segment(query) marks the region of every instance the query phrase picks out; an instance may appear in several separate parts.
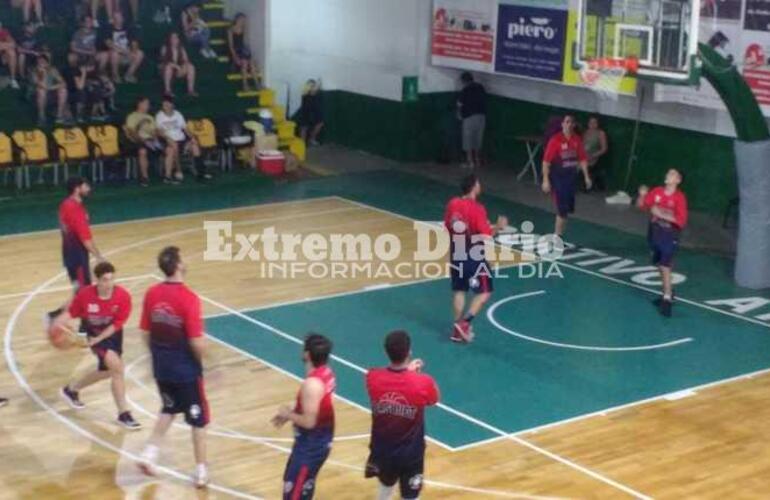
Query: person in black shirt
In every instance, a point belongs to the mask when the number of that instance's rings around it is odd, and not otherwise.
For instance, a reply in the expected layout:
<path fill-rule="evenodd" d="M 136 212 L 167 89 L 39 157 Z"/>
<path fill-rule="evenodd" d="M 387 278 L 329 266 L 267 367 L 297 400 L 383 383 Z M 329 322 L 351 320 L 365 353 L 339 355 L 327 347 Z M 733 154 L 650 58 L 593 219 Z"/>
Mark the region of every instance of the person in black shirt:
<path fill-rule="evenodd" d="M 50 59 L 50 52 L 46 46 L 39 41 L 37 25 L 32 21 L 25 23 L 21 36 L 20 36 L 16 45 L 18 56 L 18 73 L 21 78 L 26 78 L 28 75 L 28 69 L 36 67 L 37 61 L 37 57 L 46 54 Z"/>
<path fill-rule="evenodd" d="M 481 152 L 486 121 L 486 92 L 483 86 L 475 81 L 470 73 L 465 72 L 460 76 L 463 87 L 457 102 L 458 112 L 462 122 L 462 148 L 466 155 L 467 162 L 465 167 L 473 169 L 481 166 Z"/>
<path fill-rule="evenodd" d="M 79 123 L 84 121 L 84 112 L 87 100 L 86 91 L 86 85 L 87 75 L 89 71 L 93 71 L 94 67 L 86 64 L 81 64 L 78 54 L 70 52 L 67 58 L 67 65 L 63 68 L 61 73 L 67 87 L 69 100 L 69 105 L 73 114 Z"/>
<path fill-rule="evenodd" d="M 100 37 L 100 50 L 107 55 L 102 57 L 102 69 L 109 63 L 111 67 L 111 75 L 114 83 L 121 83 L 120 68 L 124 66 L 128 67 L 125 76 L 125 81 L 129 83 L 137 83 L 136 73 L 144 60 L 145 55 L 140 46 L 133 29 L 125 24 L 123 15 L 119 11 L 114 13 L 112 25 L 105 28 Z"/>
<path fill-rule="evenodd" d="M 321 99 L 320 86 L 317 81 L 310 79 L 307 83 L 303 92 L 301 106 L 297 114 L 297 121 L 300 128 L 300 137 L 310 145 L 315 146 L 319 144 L 318 137 L 324 125 Z"/>

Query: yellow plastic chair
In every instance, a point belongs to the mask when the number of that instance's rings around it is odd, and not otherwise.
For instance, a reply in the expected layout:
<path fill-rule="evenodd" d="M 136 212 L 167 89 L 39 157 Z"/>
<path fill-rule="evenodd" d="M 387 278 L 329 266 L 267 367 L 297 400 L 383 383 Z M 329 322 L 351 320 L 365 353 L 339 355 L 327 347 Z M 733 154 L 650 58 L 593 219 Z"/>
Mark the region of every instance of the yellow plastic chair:
<path fill-rule="evenodd" d="M 27 188 L 31 187 L 30 176 L 30 166 L 36 166 L 40 167 L 39 183 L 43 183 L 43 169 L 46 167 L 54 167 L 54 181 L 58 184 L 58 164 L 52 162 L 49 152 L 49 148 L 47 136 L 40 130 L 36 130 L 16 131 L 12 133 L 12 140 L 19 152 L 21 174 L 17 178 L 17 184 L 19 188 L 26 186 Z"/>
<path fill-rule="evenodd" d="M 20 172 L 20 170 L 15 167 L 13 145 L 11 138 L 6 134 L 0 131 L 0 167 L 4 172 L 5 182 L 7 185 L 8 179 L 8 174 L 13 171 Z"/>
<path fill-rule="evenodd" d="M 100 180 L 104 180 L 104 160 L 120 158 L 121 154 L 119 132 L 118 128 L 112 125 L 96 125 L 94 126 L 89 126 L 86 133 L 93 149 L 93 157 L 95 168 Z"/>
<path fill-rule="evenodd" d="M 89 141 L 82 129 L 75 127 L 70 128 L 60 128 L 53 131 L 53 138 L 58 150 L 58 161 L 64 168 L 64 174 L 65 180 L 69 175 L 69 165 L 73 163 L 79 164 L 84 163 L 90 163 L 92 167 L 92 177 L 95 173 L 89 146 Z"/>

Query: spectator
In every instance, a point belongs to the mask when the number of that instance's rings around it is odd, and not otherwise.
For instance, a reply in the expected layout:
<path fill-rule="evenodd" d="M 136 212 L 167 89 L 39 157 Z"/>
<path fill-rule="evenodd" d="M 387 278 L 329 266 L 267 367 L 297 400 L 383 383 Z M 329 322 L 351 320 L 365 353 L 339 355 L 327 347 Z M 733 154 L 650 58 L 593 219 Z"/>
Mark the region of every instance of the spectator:
<path fill-rule="evenodd" d="M 139 184 L 146 187 L 149 183 L 149 153 L 159 153 L 164 150 L 164 146 L 159 140 L 160 134 L 153 116 L 149 114 L 150 102 L 147 97 L 141 97 L 137 100 L 135 110 L 127 116 L 124 126 L 124 131 L 129 141 L 136 148 L 139 170 Z M 165 147 L 167 158 L 174 156 L 173 146 L 170 144 Z"/>
<path fill-rule="evenodd" d="M 24 26 L 22 34 L 17 43 L 18 65 L 18 71 L 19 77 L 23 78 L 27 77 L 28 68 L 32 68 L 36 66 L 38 56 L 45 54 L 50 58 L 50 52 L 47 47 L 39 41 L 37 25 L 33 22 L 27 22 Z"/>
<path fill-rule="evenodd" d="M 89 71 L 93 71 L 95 68 L 80 63 L 78 55 L 74 52 L 70 52 L 67 57 L 67 64 L 63 69 L 61 73 L 66 84 L 68 95 L 68 101 L 71 112 L 81 124 L 84 120 L 84 114 L 87 102 L 86 85 L 87 75 Z"/>
<path fill-rule="evenodd" d="M 457 103 L 460 117 L 462 121 L 462 146 L 466 156 L 466 167 L 473 169 L 481 166 L 481 152 L 486 122 L 486 91 L 482 85 L 475 82 L 472 75 L 468 72 L 464 72 L 461 76 L 461 80 L 463 87 Z"/>
<path fill-rule="evenodd" d="M 86 91 L 89 104 L 91 108 L 91 118 L 98 121 L 105 121 L 108 117 L 108 111 L 114 110 L 114 105 L 115 87 L 105 68 L 97 71 L 91 71 L 87 74 Z"/>
<path fill-rule="evenodd" d="M 188 5 L 182 12 L 181 18 L 184 35 L 188 42 L 199 49 L 201 56 L 208 59 L 212 59 L 217 57 L 216 52 L 211 48 L 210 43 L 211 32 L 205 21 L 200 16 L 200 6 L 198 2 Z"/>
<path fill-rule="evenodd" d="M 180 163 L 180 153 L 189 151 L 193 157 L 194 167 L 199 181 L 210 179 L 211 175 L 206 172 L 200 147 L 193 135 L 189 133 L 186 121 L 182 114 L 176 110 L 173 99 L 168 96 L 164 96 L 161 109 L 157 114 L 155 121 L 167 145 L 165 163 L 165 173 L 163 181 L 167 183 L 176 184 L 183 179 Z"/>
<path fill-rule="evenodd" d="M 320 88 L 320 84 L 311 78 L 306 84 L 303 92 L 301 106 L 297 114 L 297 121 L 300 128 L 300 137 L 309 144 L 315 146 L 319 145 L 318 137 L 324 125 Z"/>
<path fill-rule="evenodd" d="M 123 14 L 118 11 L 113 16 L 112 25 L 103 30 L 101 41 L 103 49 L 101 59 L 105 66 L 108 61 L 111 67 L 112 80 L 116 83 L 121 83 L 120 68 L 127 66 L 125 81 L 129 83 L 137 83 L 136 73 L 144 60 L 145 55 L 141 48 L 133 28 L 126 26 Z"/>
<path fill-rule="evenodd" d="M 38 116 L 38 125 L 42 127 L 46 126 L 46 112 L 49 101 L 56 99 L 57 112 L 56 124 L 65 124 L 69 122 L 67 109 L 68 105 L 68 94 L 67 87 L 59 71 L 52 67 L 47 56 L 43 55 L 38 57 L 37 66 L 35 72 L 35 78 L 36 97 Z"/>
<path fill-rule="evenodd" d="M 17 62 L 16 43 L 10 31 L 5 28 L 0 23 L 0 58 L 8 66 L 10 75 L 10 85 L 12 89 L 20 89 L 16 76 L 17 68 Z"/>
<path fill-rule="evenodd" d="M 79 56 L 80 62 L 90 65 L 97 63 L 101 66 L 105 65 L 108 58 L 107 54 L 101 54 L 97 53 L 97 33 L 94 26 L 94 17 L 87 15 L 82 18 L 80 30 L 79 28 L 73 36 L 70 46 L 71 51 L 76 53 Z"/>
<path fill-rule="evenodd" d="M 172 84 L 174 77 L 186 79 L 188 95 L 195 97 L 199 95 L 195 92 L 196 74 L 196 68 L 190 61 L 186 51 L 180 42 L 179 33 L 173 32 L 168 35 L 167 40 L 160 52 L 160 66 L 164 84 L 164 95 L 173 97 Z"/>
<path fill-rule="evenodd" d="M 91 0 L 91 16 L 94 21 L 94 26 L 99 27 L 98 18 L 98 14 L 100 5 L 103 4 L 106 11 L 107 17 L 108 20 L 112 20 L 115 12 L 118 10 L 117 6 L 119 0 Z"/>
<path fill-rule="evenodd" d="M 33 10 L 37 20 L 36 26 L 43 26 L 43 9 L 42 0 L 23 0 L 22 4 L 23 18 L 24 23 L 32 22 L 32 18 Z"/>
<path fill-rule="evenodd" d="M 246 16 L 240 12 L 235 17 L 231 26 L 228 30 L 228 46 L 232 64 L 241 72 L 244 91 L 250 91 L 249 80 L 253 79 L 256 89 L 261 88 L 261 82 L 259 72 L 252 59 L 252 53 L 246 42 Z"/>
<path fill-rule="evenodd" d="M 600 127 L 598 116 L 590 116 L 588 123 L 588 127 L 583 134 L 583 141 L 585 150 L 588 157 L 588 167 L 595 186 L 599 189 L 605 189 L 604 177 L 600 163 L 601 158 L 608 152 L 608 146 L 607 135 Z"/>

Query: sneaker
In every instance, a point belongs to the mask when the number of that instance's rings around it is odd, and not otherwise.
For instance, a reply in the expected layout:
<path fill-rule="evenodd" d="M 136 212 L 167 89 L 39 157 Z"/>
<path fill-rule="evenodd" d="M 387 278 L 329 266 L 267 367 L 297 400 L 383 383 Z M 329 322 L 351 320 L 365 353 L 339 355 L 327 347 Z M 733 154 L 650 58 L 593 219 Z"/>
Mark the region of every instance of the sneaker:
<path fill-rule="evenodd" d="M 139 185 L 142 187 L 148 187 L 149 185 L 149 180 L 146 178 L 141 178 L 139 181 Z"/>
<path fill-rule="evenodd" d="M 0 408 L 1 408 L 8 405 L 9 404 L 9 400 L 6 398 L 0 398 Z"/>
<path fill-rule="evenodd" d="M 468 343 L 472 342 L 474 335 L 471 326 L 469 322 L 465 320 L 457 321 L 453 326 L 453 334 L 451 340 L 458 342 L 463 342 Z"/>
<path fill-rule="evenodd" d="M 672 300 L 662 299 L 660 303 L 659 310 L 661 315 L 668 318 L 671 317 L 672 313 Z"/>
<path fill-rule="evenodd" d="M 210 59 L 214 59 L 218 57 L 218 55 L 213 49 L 209 48 L 207 49 L 208 55 L 208 56 Z"/>
<path fill-rule="evenodd" d="M 183 173 L 178 171 L 174 173 L 174 179 L 180 181 L 181 181 L 184 179 L 184 175 L 182 174 Z"/>
<path fill-rule="evenodd" d="M 195 487 L 200 489 L 207 488 L 209 481 L 208 470 L 198 470 L 194 475 L 193 479 Z"/>
<path fill-rule="evenodd" d="M 78 392 L 70 390 L 68 386 L 63 386 L 60 392 L 61 395 L 73 409 L 79 410 L 85 408 L 85 404 L 80 401 Z"/>
<path fill-rule="evenodd" d="M 156 470 L 157 454 L 157 450 L 154 450 L 149 447 L 143 451 L 140 460 L 137 464 L 138 467 L 143 474 L 147 476 L 156 476 L 157 472 Z"/>
<path fill-rule="evenodd" d="M 127 429 L 132 430 L 139 430 L 143 426 L 139 422 L 135 421 L 130 412 L 127 411 L 120 414 L 117 419 L 118 423 Z"/>
<path fill-rule="evenodd" d="M 9 83 L 10 88 L 17 90 L 20 89 L 20 86 L 17 80 L 15 79 L 11 79 Z"/>

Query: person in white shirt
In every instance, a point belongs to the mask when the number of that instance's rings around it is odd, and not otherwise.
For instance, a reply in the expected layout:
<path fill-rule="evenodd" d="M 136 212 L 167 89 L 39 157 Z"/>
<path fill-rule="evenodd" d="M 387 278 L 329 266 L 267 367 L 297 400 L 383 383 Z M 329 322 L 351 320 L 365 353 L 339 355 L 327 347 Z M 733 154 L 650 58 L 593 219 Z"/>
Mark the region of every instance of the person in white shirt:
<path fill-rule="evenodd" d="M 186 120 L 183 115 L 175 109 L 173 98 L 167 96 L 162 99 L 161 109 L 157 114 L 155 119 L 157 127 L 166 143 L 165 170 L 163 183 L 178 184 L 183 178 L 180 161 L 180 152 L 188 152 L 192 153 L 194 168 L 199 181 L 211 179 L 211 175 L 206 172 L 200 147 L 194 136 L 188 132 Z"/>

